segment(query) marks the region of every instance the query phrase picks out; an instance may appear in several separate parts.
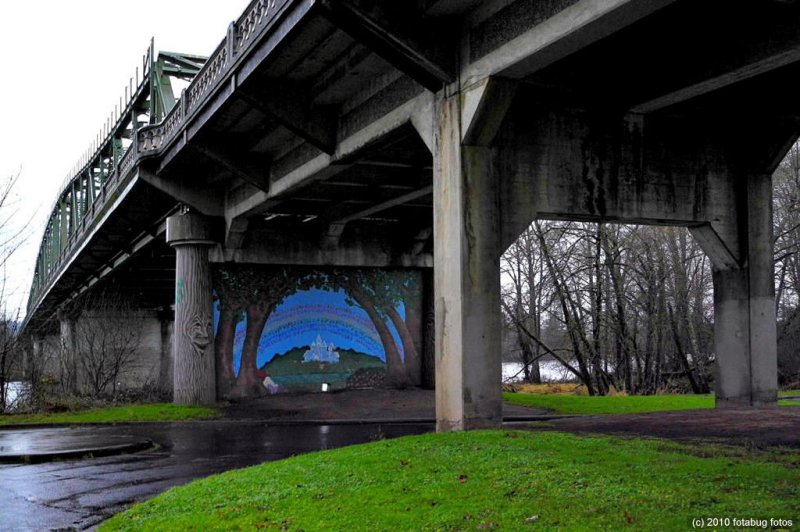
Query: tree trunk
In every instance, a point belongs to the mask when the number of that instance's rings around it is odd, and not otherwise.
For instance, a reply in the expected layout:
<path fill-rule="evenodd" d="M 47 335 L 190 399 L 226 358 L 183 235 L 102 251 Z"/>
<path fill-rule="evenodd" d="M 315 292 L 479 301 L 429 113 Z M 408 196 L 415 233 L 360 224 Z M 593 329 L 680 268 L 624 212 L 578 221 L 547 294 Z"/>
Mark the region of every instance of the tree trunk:
<path fill-rule="evenodd" d="M 236 327 L 239 311 L 221 310 L 217 332 L 215 339 L 215 350 L 217 378 L 217 393 L 219 398 L 224 398 L 229 396 L 236 379 L 233 366 L 233 353 Z"/>
<path fill-rule="evenodd" d="M 242 354 L 240 368 L 235 387 L 231 392 L 232 396 L 236 398 L 266 395 L 266 390 L 257 375 L 257 351 L 266 321 L 271 313 L 272 304 L 249 304 L 246 308 L 247 319 L 246 326 L 246 334 Z"/>
<path fill-rule="evenodd" d="M 675 317 L 671 306 L 668 305 L 668 311 L 671 328 L 676 348 L 677 356 L 690 383 L 693 393 L 698 394 L 702 393 L 702 391 L 696 380 L 692 369 L 688 361 L 685 350 L 682 345 Z"/>
<path fill-rule="evenodd" d="M 421 373 L 420 358 L 413 338 L 406 323 L 395 309 L 388 304 L 385 311 L 395 327 L 401 339 L 404 351 L 404 362 L 406 373 L 410 382 L 415 386 L 419 386 L 421 382 Z"/>
<path fill-rule="evenodd" d="M 368 315 L 376 329 L 383 345 L 385 353 L 387 377 L 387 383 L 391 386 L 403 387 L 409 384 L 408 378 L 401 357 L 394 340 L 388 328 L 375 307 L 372 303 L 360 289 L 352 283 L 349 283 L 347 289 L 348 293 Z"/>

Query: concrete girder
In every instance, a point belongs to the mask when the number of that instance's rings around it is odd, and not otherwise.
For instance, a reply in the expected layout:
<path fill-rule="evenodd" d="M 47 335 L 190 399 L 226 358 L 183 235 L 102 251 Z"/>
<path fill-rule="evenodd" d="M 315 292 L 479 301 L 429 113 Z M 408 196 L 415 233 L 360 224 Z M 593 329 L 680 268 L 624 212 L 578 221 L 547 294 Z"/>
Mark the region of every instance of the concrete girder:
<path fill-rule="evenodd" d="M 426 114 L 433 116 L 433 97 L 430 93 L 424 92 L 414 97 L 344 138 L 340 134 L 334 155 L 322 153 L 302 163 L 281 175 L 273 174 L 269 191 L 242 188 L 237 193 L 226 196 L 225 213 L 226 223 L 230 227 L 234 220 L 247 217 L 267 210 L 272 206 L 280 204 L 281 198 L 312 182 L 328 179 L 348 169 L 358 158 L 358 154 L 385 136 L 409 124 L 414 126 L 427 146 L 431 146 L 432 132 L 425 129 L 427 123 L 432 128 L 433 120 L 421 118 Z"/>
<path fill-rule="evenodd" d="M 208 216 L 221 216 L 224 214 L 223 199 L 218 195 L 210 195 L 207 190 L 204 190 L 199 187 L 189 185 L 183 180 L 178 181 L 164 178 L 141 167 L 139 173 L 140 179 L 174 198 L 178 201 L 198 210 L 201 213 Z"/>
<path fill-rule="evenodd" d="M 482 55 L 463 62 L 460 79 L 464 87 L 491 76 L 499 76 L 512 79 L 520 79 L 546 67 L 642 19 L 675 2 L 677 0 L 580 0 L 567 7 L 554 12 L 542 13 L 536 18 L 542 21 L 517 36 L 503 41 L 501 45 Z M 535 9 L 552 9 L 550 2 L 535 2 Z"/>
<path fill-rule="evenodd" d="M 431 91 L 438 91 L 443 85 L 454 81 L 454 69 L 451 64 L 453 54 L 443 49 L 442 43 L 449 41 L 441 37 L 441 26 L 434 32 L 428 31 L 427 25 L 421 16 L 409 17 L 412 6 L 405 5 L 390 11 L 387 6 L 353 0 L 320 0 L 325 14 L 331 21 L 393 65 Z M 433 42 L 432 35 L 437 35 L 437 41 Z"/>
<path fill-rule="evenodd" d="M 667 116 L 618 115 L 590 111 L 550 97 L 545 93 L 529 92 L 517 99 L 498 143 L 497 157 L 502 162 L 504 178 L 501 194 L 503 209 L 503 228 L 502 245 L 504 250 L 534 218 L 563 219 L 686 226 L 710 224 L 733 246 L 737 243 L 725 234 L 735 216 L 736 195 L 729 185 L 728 144 L 715 141 L 720 129 L 708 121 Z M 739 249 L 730 249 L 733 256 L 739 256 Z"/>
<path fill-rule="evenodd" d="M 239 154 L 229 153 L 218 147 L 213 147 L 195 142 L 185 144 L 187 147 L 201 154 L 213 162 L 220 165 L 235 176 L 245 181 L 262 190 L 269 190 L 269 169 L 262 167 L 256 168 L 255 165 L 248 162 L 248 157 L 244 154 Z"/>
<path fill-rule="evenodd" d="M 706 36 L 696 37 L 704 40 L 700 42 L 690 41 L 682 45 L 684 49 L 689 48 L 692 60 L 681 61 L 679 73 L 662 66 L 662 62 L 657 60 L 647 67 L 647 71 L 639 73 L 650 95 L 647 99 L 632 106 L 631 111 L 637 113 L 650 113 L 767 73 L 800 61 L 800 12 L 796 6 L 787 7 L 766 18 L 756 13 L 735 24 L 721 24 L 714 40 L 724 45 L 724 53 L 716 46 L 704 45 Z M 741 27 L 746 24 L 746 35 Z"/>
<path fill-rule="evenodd" d="M 279 80 L 269 80 L 269 93 L 252 93 L 239 88 L 235 94 L 253 107 L 276 121 L 317 148 L 330 155 L 334 153 L 336 142 L 336 121 L 332 113 L 311 104 L 311 97 L 303 95 L 302 90 L 298 87 Z"/>

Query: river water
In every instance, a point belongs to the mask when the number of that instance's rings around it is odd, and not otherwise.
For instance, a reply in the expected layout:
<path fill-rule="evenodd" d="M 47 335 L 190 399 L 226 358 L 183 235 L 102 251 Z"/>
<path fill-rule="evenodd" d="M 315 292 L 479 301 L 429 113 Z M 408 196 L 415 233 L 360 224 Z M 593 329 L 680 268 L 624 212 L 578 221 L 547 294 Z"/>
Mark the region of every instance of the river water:
<path fill-rule="evenodd" d="M 19 402 L 23 400 L 27 385 L 22 382 L 11 382 L 7 384 L 6 403 L 1 410 L 4 411 L 8 409 L 13 410 L 17 407 Z"/>
<path fill-rule="evenodd" d="M 567 372 L 560 363 L 554 360 L 549 360 L 541 361 L 540 359 L 539 364 L 541 377 L 544 382 L 561 382 L 569 379 L 573 376 Z M 522 369 L 523 365 L 517 362 L 502 362 L 502 381 L 505 383 L 512 383 L 521 381 L 523 377 Z"/>

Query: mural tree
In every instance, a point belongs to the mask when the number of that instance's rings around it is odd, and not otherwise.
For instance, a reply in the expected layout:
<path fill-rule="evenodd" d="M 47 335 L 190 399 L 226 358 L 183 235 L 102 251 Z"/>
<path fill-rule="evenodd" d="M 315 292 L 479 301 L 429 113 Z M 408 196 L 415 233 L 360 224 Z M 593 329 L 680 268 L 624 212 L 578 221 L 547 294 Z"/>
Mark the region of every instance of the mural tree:
<path fill-rule="evenodd" d="M 217 394 L 219 398 L 229 397 L 235 379 L 234 364 L 234 343 L 237 324 L 244 318 L 243 312 L 249 288 L 240 276 L 236 275 L 227 269 L 216 269 L 213 274 L 215 294 L 219 302 L 219 320 L 215 340 L 215 349 L 217 388 Z"/>
<path fill-rule="evenodd" d="M 355 274 L 360 280 L 363 291 L 369 294 L 377 310 L 391 321 L 397 331 L 403 345 L 405 369 L 410 382 L 415 385 L 419 385 L 421 380 L 421 365 L 420 354 L 422 350 L 421 327 L 421 315 L 418 307 L 421 296 L 419 284 L 414 276 L 408 275 L 401 275 L 383 270 L 358 270 Z M 405 320 L 396 309 L 401 303 L 404 307 L 406 316 Z"/>
<path fill-rule="evenodd" d="M 258 348 L 266 322 L 273 311 L 283 302 L 285 298 L 297 291 L 307 274 L 303 269 L 284 267 L 275 269 L 266 275 L 256 270 L 248 269 L 249 286 L 251 290 L 246 308 L 247 323 L 240 368 L 232 395 L 237 396 L 264 395 L 265 389 L 261 380 L 257 374 L 258 370 L 257 360 Z"/>
<path fill-rule="evenodd" d="M 390 330 L 385 321 L 387 314 L 386 307 L 392 307 L 392 311 L 396 312 L 393 305 L 389 303 L 395 291 L 385 287 L 375 288 L 382 284 L 381 279 L 388 276 L 381 270 L 335 269 L 328 275 L 321 275 L 317 283 L 320 288 L 335 291 L 342 289 L 353 301 L 347 304 L 354 304 L 361 308 L 368 316 L 372 322 L 379 336 L 385 352 L 387 383 L 393 386 L 406 386 L 411 382 L 405 365 Z M 406 334 L 411 350 L 415 351 L 411 337 Z M 398 323 L 407 331 L 405 324 L 397 314 Z M 401 342 L 403 336 L 401 332 Z"/>
<path fill-rule="evenodd" d="M 222 371 L 218 370 L 218 379 L 227 381 L 222 385 L 222 390 L 227 390 L 230 397 L 243 397 L 263 395 L 266 391 L 258 374 L 257 358 L 259 345 L 266 322 L 271 314 L 285 299 L 299 288 L 306 273 L 296 268 L 277 268 L 267 271 L 251 267 L 242 266 L 219 271 L 220 322 L 216 348 L 218 360 L 223 362 Z M 246 330 L 239 371 L 232 389 L 229 384 L 234 382 L 232 365 L 236 323 L 241 320 L 243 313 L 246 318 Z M 224 322 L 222 315 L 224 308 L 226 313 Z"/>

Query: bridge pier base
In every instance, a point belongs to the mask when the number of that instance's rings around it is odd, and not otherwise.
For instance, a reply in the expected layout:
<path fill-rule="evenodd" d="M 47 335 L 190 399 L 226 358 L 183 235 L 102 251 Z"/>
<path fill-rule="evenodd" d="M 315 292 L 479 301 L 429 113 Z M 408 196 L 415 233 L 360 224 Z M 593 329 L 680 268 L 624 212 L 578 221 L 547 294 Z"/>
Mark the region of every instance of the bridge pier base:
<path fill-rule="evenodd" d="M 212 318 L 213 314 L 212 285 L 209 257 L 209 249 L 214 243 L 208 221 L 201 216 L 191 213 L 172 215 L 167 220 L 167 242 L 176 249 L 176 272 L 175 317 L 173 337 L 173 361 L 174 403 L 190 405 L 211 404 L 216 401 L 215 366 L 213 347 Z"/>

